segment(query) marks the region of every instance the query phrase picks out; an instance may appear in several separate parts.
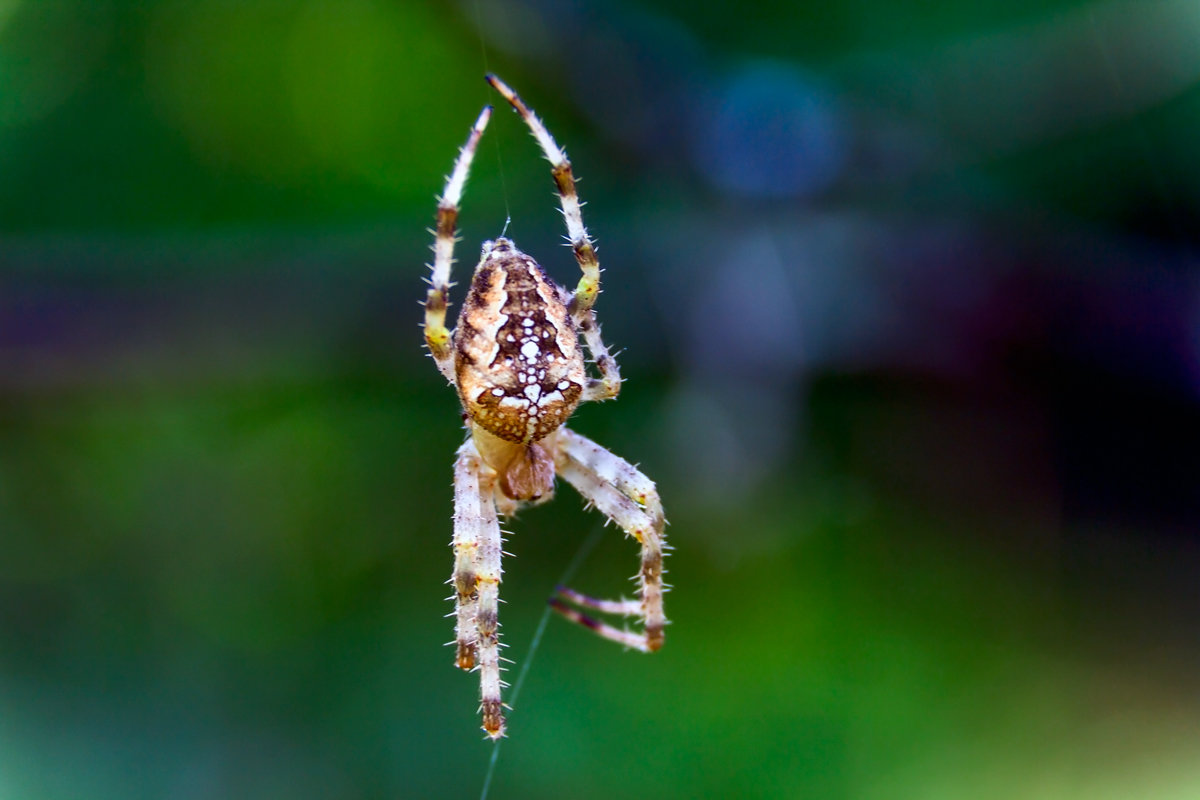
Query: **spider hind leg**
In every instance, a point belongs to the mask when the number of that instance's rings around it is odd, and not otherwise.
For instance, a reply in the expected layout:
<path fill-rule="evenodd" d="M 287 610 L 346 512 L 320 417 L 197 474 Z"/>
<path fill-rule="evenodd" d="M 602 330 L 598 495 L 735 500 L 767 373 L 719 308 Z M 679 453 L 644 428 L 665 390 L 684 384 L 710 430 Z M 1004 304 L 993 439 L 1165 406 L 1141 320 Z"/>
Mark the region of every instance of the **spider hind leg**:
<path fill-rule="evenodd" d="M 456 589 L 456 614 L 457 666 L 465 670 L 478 670 L 480 678 L 480 702 L 484 729 L 490 738 L 497 739 L 504 735 L 505 722 L 503 713 L 498 611 L 501 570 L 502 542 L 495 500 L 496 472 L 483 462 L 472 439 L 468 439 L 459 450 L 455 466 L 454 554 L 455 564 L 452 582 Z"/>
<path fill-rule="evenodd" d="M 557 468 L 559 475 L 572 485 L 586 500 L 638 541 L 641 547 L 641 563 L 636 579 L 638 583 L 638 600 L 600 600 L 564 587 L 558 588 L 556 596 L 549 601 L 552 608 L 568 619 L 591 630 L 604 638 L 643 652 L 652 652 L 661 648 L 664 640 L 663 583 L 664 519 L 660 500 L 653 482 L 629 463 L 600 446 L 564 427 L 559 432 Z M 584 613 L 568 603 L 601 613 L 639 617 L 642 631 L 620 630 Z"/>

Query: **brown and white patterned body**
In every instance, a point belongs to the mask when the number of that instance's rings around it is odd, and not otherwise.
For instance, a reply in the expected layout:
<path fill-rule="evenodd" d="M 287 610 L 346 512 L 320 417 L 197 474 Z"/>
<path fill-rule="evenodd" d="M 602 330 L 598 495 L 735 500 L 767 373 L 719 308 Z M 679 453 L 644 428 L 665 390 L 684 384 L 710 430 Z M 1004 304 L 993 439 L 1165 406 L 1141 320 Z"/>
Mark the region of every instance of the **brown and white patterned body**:
<path fill-rule="evenodd" d="M 484 732 L 494 740 L 504 735 L 498 613 L 502 547 L 499 515 L 513 515 L 522 505 L 545 501 L 552 495 L 556 474 L 575 488 L 586 501 L 636 539 L 642 549 L 636 600 L 602 601 L 560 586 L 550 605 L 568 619 L 626 647 L 648 652 L 659 650 L 664 641 L 663 586 L 664 514 L 654 483 L 631 464 L 567 428 L 565 424 L 579 403 L 615 398 L 622 382 L 616 362 L 603 343 L 592 307 L 600 291 L 600 271 L 593 245 L 584 227 L 570 162 L 532 111 L 499 78 L 487 78 L 525 120 L 550 162 L 572 249 L 583 275 L 572 293 L 553 283 L 537 262 L 504 237 L 485 243 L 454 332 L 445 326 L 458 207 L 471 161 L 492 109 L 482 111 L 448 179 L 438 209 L 431 280 L 425 303 L 425 340 L 438 369 L 456 388 L 471 432 L 455 459 L 454 567 L 457 667 L 480 672 L 480 701 Z M 641 632 L 619 629 L 583 613 L 580 609 L 641 619 Z M 591 378 L 585 366 L 584 344 L 599 375 Z"/>
<path fill-rule="evenodd" d="M 500 475 L 502 491 L 514 500 L 536 500 L 550 490 L 554 473 L 552 453 L 538 444 L 565 423 L 579 404 L 588 381 L 578 335 L 560 290 L 548 277 L 539 264 L 505 238 L 486 243 L 457 323 L 453 341 L 457 392 L 478 438 L 486 443 L 480 454 Z"/>

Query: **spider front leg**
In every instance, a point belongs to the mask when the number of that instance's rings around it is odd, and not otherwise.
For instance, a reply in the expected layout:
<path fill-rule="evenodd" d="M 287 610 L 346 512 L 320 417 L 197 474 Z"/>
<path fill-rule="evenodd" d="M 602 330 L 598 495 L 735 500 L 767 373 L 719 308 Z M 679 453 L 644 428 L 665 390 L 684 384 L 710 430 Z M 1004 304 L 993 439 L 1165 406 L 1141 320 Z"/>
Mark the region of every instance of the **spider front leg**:
<path fill-rule="evenodd" d="M 566 588 L 559 588 L 560 597 L 582 607 L 600 612 L 641 617 L 643 629 L 640 633 L 621 630 L 586 615 L 557 598 L 551 600 L 551 605 L 567 618 L 587 627 L 603 637 L 637 650 L 652 652 L 661 648 L 664 640 L 663 581 L 664 528 L 665 524 L 661 502 L 653 482 L 633 466 L 604 448 L 564 427 L 559 430 L 557 472 L 578 491 L 582 497 L 641 544 L 641 564 L 638 575 L 638 599 L 614 601 L 595 599 Z"/>
<path fill-rule="evenodd" d="M 609 352 L 602 339 L 594 310 L 589 310 L 578 323 L 580 330 L 600 374 L 600 379 L 590 378 L 582 397 L 583 401 L 601 401 L 616 398 L 620 392 L 622 381 L 616 360 Z"/>
<path fill-rule="evenodd" d="M 573 293 L 563 291 L 562 299 L 583 336 L 601 375 L 600 380 L 591 380 L 585 390 L 584 401 L 616 398 L 620 390 L 621 380 L 615 359 L 609 354 L 601 339 L 593 308 L 600 291 L 600 268 L 594 245 L 585 228 L 582 216 L 582 204 L 578 196 L 571 163 L 542 122 L 515 92 L 495 75 L 487 75 L 486 79 L 512 106 L 527 124 L 551 165 L 554 180 L 573 253 L 583 274 Z"/>
<path fill-rule="evenodd" d="M 480 674 L 483 728 L 491 738 L 497 739 L 505 735 L 501 693 L 504 684 L 500 678 L 499 651 L 498 595 L 501 576 L 501 535 L 494 498 L 496 475 L 482 460 L 472 440 L 468 439 L 459 450 L 455 466 L 454 554 L 455 564 L 452 581 L 456 591 L 456 665 L 465 670 L 477 669 Z"/>
<path fill-rule="evenodd" d="M 530 129 L 552 167 L 552 173 L 573 252 L 583 274 L 568 305 L 577 325 L 582 326 L 582 320 L 592 308 L 600 291 L 600 269 L 594 246 L 583 224 L 582 212 L 571 164 L 565 153 L 557 144 L 543 123 L 514 91 L 496 76 L 489 74 L 485 78 L 515 109 Z"/>
<path fill-rule="evenodd" d="M 465 182 L 480 138 L 488 122 L 492 110 L 490 106 L 483 109 L 459 155 L 438 204 L 434 249 L 435 256 L 425 304 L 424 331 L 427 345 L 439 371 L 453 384 L 455 377 L 451 334 L 445 323 L 458 213 Z"/>

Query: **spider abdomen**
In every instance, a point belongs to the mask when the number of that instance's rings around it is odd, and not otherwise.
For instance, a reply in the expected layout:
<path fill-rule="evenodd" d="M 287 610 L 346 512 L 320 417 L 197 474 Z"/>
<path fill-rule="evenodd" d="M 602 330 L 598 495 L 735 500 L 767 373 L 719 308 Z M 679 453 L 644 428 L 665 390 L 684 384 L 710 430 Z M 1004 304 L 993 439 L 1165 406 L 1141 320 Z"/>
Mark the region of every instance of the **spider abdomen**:
<path fill-rule="evenodd" d="M 536 261 L 516 248 L 509 240 L 501 238 L 485 244 L 454 333 L 455 367 L 460 398 L 470 419 L 497 437 L 515 443 L 534 443 L 558 429 L 578 406 L 587 380 L 576 327 L 556 287 Z"/>

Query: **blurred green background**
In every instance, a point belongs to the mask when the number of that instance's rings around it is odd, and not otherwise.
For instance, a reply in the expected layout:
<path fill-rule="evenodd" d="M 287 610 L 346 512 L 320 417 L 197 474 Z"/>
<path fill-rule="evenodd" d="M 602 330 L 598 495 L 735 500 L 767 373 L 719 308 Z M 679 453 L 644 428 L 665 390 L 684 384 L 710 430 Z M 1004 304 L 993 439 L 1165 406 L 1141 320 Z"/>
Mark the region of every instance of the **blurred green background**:
<path fill-rule="evenodd" d="M 626 652 L 552 619 L 515 706 L 490 793 L 493 798 L 1192 798 L 1200 796 L 1200 539 L 1200 147 L 1200 5 L 1195 0 L 764 3 L 300 0 L 0 0 L 0 798 L 475 797 L 492 751 L 477 729 L 477 679 L 452 668 L 448 593 L 452 455 L 462 436 L 456 398 L 423 355 L 419 326 L 435 195 L 481 105 L 497 102 L 481 75 L 494 70 L 519 90 L 571 154 L 607 280 L 597 310 L 629 380 L 619 402 L 582 408 L 572 424 L 657 479 L 672 523 L 668 645 L 653 658 Z M 463 200 L 458 299 L 480 242 L 503 228 L 563 283 L 575 280 L 546 165 L 516 116 L 498 107 Z M 555 502 L 511 521 L 501 615 L 510 658 L 524 665 L 547 595 L 602 520 L 564 486 Z M 627 592 L 636 547 L 609 528 L 573 582 L 592 595 Z"/>

